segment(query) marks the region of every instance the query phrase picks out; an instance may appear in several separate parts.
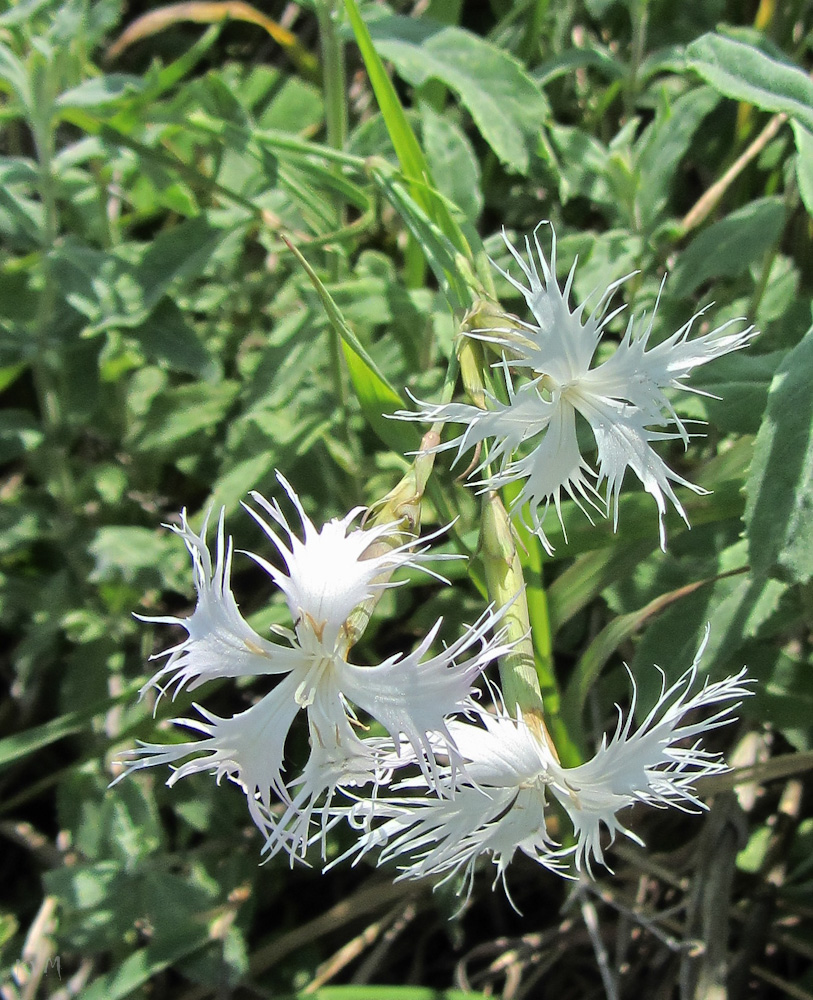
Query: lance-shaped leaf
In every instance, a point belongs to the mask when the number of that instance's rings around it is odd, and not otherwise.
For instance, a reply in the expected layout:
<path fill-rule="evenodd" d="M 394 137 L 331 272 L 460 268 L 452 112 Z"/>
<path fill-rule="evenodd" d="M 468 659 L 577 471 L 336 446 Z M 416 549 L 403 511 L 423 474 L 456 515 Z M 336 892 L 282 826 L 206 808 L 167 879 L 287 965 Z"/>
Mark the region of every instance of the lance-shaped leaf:
<path fill-rule="evenodd" d="M 543 92 L 518 61 L 506 51 L 466 30 L 411 18 L 394 16 L 381 19 L 371 25 L 371 33 L 381 55 L 394 63 L 401 76 L 417 87 L 432 79 L 440 80 L 453 91 L 470 114 L 480 132 L 502 162 L 510 168 L 525 173 L 529 164 L 529 144 L 536 141 L 543 121 L 549 117 L 550 109 Z"/>
<path fill-rule="evenodd" d="M 813 328 L 811 328 L 777 371 L 770 388 L 766 413 L 755 443 L 754 457 L 746 484 L 747 499 L 745 513 L 751 565 L 755 573 L 768 574 L 789 581 L 805 583 L 813 576 L 813 403 L 810 386 L 813 369 Z"/>
<path fill-rule="evenodd" d="M 750 103 L 765 111 L 785 113 L 801 122 L 808 130 L 813 130 L 813 83 L 804 71 L 797 67 L 777 60 L 751 46 L 710 32 L 690 44 L 686 50 L 686 65 L 697 72 L 719 92 L 730 98 Z"/>
<path fill-rule="evenodd" d="M 413 197 L 459 252 L 471 259 L 471 251 L 465 238 L 442 198 L 434 189 L 428 164 L 399 100 L 397 93 L 376 50 L 369 32 L 353 0 L 345 0 L 345 7 L 373 89 L 402 170 L 410 185 L 410 192 Z"/>
<path fill-rule="evenodd" d="M 394 412 L 404 405 L 403 400 L 380 370 L 347 323 L 332 297 L 313 269 L 298 249 L 283 236 L 285 242 L 307 274 L 320 298 L 328 318 L 341 339 L 344 354 L 355 393 L 367 420 L 384 443 L 401 453 L 415 449 L 419 440 L 414 432 L 404 433 L 401 422 L 388 420 L 386 415 Z"/>

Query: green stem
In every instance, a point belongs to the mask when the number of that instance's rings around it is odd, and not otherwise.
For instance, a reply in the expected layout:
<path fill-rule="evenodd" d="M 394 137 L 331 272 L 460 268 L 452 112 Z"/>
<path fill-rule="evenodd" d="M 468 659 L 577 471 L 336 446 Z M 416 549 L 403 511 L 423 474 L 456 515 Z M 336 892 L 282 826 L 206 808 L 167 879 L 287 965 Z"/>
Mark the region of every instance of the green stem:
<path fill-rule="evenodd" d="M 533 0 L 530 13 L 527 17 L 526 29 L 519 47 L 518 54 L 520 58 L 525 64 L 530 66 L 537 61 L 534 57 L 538 57 L 540 53 L 540 42 L 544 21 L 548 11 L 549 0 Z"/>
<path fill-rule="evenodd" d="M 317 0 L 316 10 L 319 27 L 323 67 L 323 92 L 325 107 L 327 142 L 332 149 L 341 151 L 347 141 L 346 75 L 343 43 L 337 29 L 339 14 L 335 0 Z M 334 196 L 335 222 L 336 228 L 344 227 L 346 220 L 346 205 L 337 192 Z M 339 280 L 342 260 L 338 254 L 329 254 L 333 280 Z M 341 174 L 341 166 L 337 163 L 334 168 L 335 173 Z"/>
<path fill-rule="evenodd" d="M 546 734 L 564 766 L 572 767 L 581 763 L 580 753 L 570 737 L 561 713 L 561 698 L 554 672 L 549 629 L 545 630 L 536 606 L 536 621 L 532 620 L 529 603 L 544 594 L 540 587 L 535 590 L 533 581 L 528 585 L 509 516 L 498 494 L 491 491 L 484 500 L 481 534 L 481 550 L 489 595 L 499 608 L 509 605 L 503 619 L 509 641 L 513 643 L 511 651 L 501 658 L 499 668 L 502 691 L 507 710 L 513 714 L 519 709 L 528 725 L 539 727 Z"/>
<path fill-rule="evenodd" d="M 347 375 L 342 358 L 341 339 L 337 330 L 331 326 L 329 332 L 330 356 L 334 383 L 338 395 L 340 409 L 345 427 L 350 438 L 349 423 L 349 391 L 347 383 Z"/>
<path fill-rule="evenodd" d="M 380 556 L 400 545 L 418 539 L 420 529 L 423 497 L 432 473 L 436 454 L 432 449 L 439 441 L 438 435 L 431 431 L 422 438 L 421 449 L 411 467 L 401 480 L 379 504 L 375 505 L 375 513 L 371 520 L 374 525 L 398 525 L 398 529 L 374 542 L 366 551 L 363 558 L 372 558 Z M 387 571 L 376 579 L 372 595 L 355 609 L 345 623 L 343 631 L 348 650 L 358 641 L 366 628 L 375 608 L 383 593 L 381 585 L 389 580 L 393 571 Z"/>
<path fill-rule="evenodd" d="M 53 168 L 53 144 L 54 138 L 49 108 L 43 107 L 39 116 L 31 124 L 38 162 L 39 192 L 43 207 L 44 223 L 41 238 L 41 263 L 43 275 L 43 285 L 38 302 L 34 325 L 37 348 L 32 364 L 32 374 L 44 432 L 42 475 L 59 509 L 54 530 L 61 547 L 66 564 L 73 571 L 77 584 L 81 586 L 86 576 L 81 557 L 76 547 L 79 536 L 76 525 L 76 487 L 68 456 L 65 424 L 60 395 L 58 375 L 62 362 L 49 343 L 49 331 L 52 327 L 56 304 L 56 284 L 52 275 L 51 257 L 58 235 L 58 213 Z"/>
<path fill-rule="evenodd" d="M 447 493 L 434 477 L 429 477 L 426 484 L 426 492 L 432 501 L 441 522 L 448 525 L 457 548 L 460 553 L 470 560 L 473 554 L 462 535 L 460 529 L 460 524 L 450 506 Z M 460 370 L 457 354 L 453 352 L 450 358 L 440 396 L 441 403 L 449 403 L 452 399 Z M 433 424 L 424 441 L 434 438 L 439 444 L 445 424 L 438 422 Z"/>
<path fill-rule="evenodd" d="M 534 716 L 540 723 L 546 713 L 536 669 L 524 577 L 508 515 L 498 493 L 489 491 L 484 497 L 482 514 L 480 547 L 489 595 L 498 608 L 506 608 L 502 622 L 507 631 L 507 639 L 513 643 L 513 648 L 500 659 L 499 669 L 503 696 L 507 710 L 513 716 L 519 709 L 527 720 Z"/>
<path fill-rule="evenodd" d="M 323 80 L 328 146 L 340 151 L 344 148 L 347 133 L 346 80 L 344 49 L 338 29 L 338 12 L 336 0 L 318 0 L 316 7 L 320 36 L 324 76 Z"/>
<path fill-rule="evenodd" d="M 287 134 L 270 130 L 255 132 L 255 139 L 270 148 L 301 155 L 310 159 L 316 156 L 343 165 L 355 168 L 364 173 L 368 163 L 367 159 L 325 145 L 298 139 Z"/>
<path fill-rule="evenodd" d="M 779 251 L 781 240 L 787 221 L 795 207 L 798 200 L 798 193 L 793 176 L 788 184 L 784 197 L 785 209 L 785 223 L 777 239 L 764 255 L 760 275 L 749 304 L 747 315 L 749 321 L 754 322 L 763 297 L 766 291 L 772 268 Z"/>
<path fill-rule="evenodd" d="M 325 105 L 326 127 L 328 146 L 340 152 L 344 147 L 347 135 L 346 78 L 344 48 L 338 29 L 338 11 L 336 0 L 318 0 L 316 6 L 323 66 L 323 93 Z M 332 328 L 330 334 L 330 354 L 334 380 L 337 390 L 348 445 L 355 459 L 356 468 L 360 470 L 360 452 L 350 427 L 350 417 L 348 376 L 343 363 L 340 336 L 336 329 Z M 343 262 L 341 253 L 335 250 L 327 252 L 327 261 L 332 281 L 337 281 L 341 278 Z M 334 193 L 335 228 L 340 229 L 346 224 L 346 206 L 340 194 Z M 337 174 L 341 174 L 341 165 L 337 162 L 333 168 Z"/>
<path fill-rule="evenodd" d="M 72 477 L 62 443 L 63 418 L 61 404 L 55 376 L 58 360 L 51 357 L 52 352 L 48 345 L 48 331 L 52 321 L 56 301 L 55 284 L 52 277 L 50 256 L 58 235 L 58 219 L 55 187 L 52 169 L 52 135 L 49 123 L 42 120 L 31 124 L 39 164 L 39 191 L 44 213 L 44 225 L 41 240 L 43 287 L 38 302 L 35 323 L 37 351 L 32 369 L 46 440 L 47 458 L 46 465 L 55 497 L 63 505 L 64 513 L 72 513 L 75 491 Z"/>
<path fill-rule="evenodd" d="M 625 112 L 628 119 L 634 114 L 639 88 L 638 76 L 643 59 L 648 23 L 648 0 L 635 0 L 631 6 L 632 28 L 632 46 L 628 77 L 624 96 Z"/>
<path fill-rule="evenodd" d="M 747 317 L 750 323 L 754 321 L 762 299 L 767 288 L 768 281 L 771 270 L 779 248 L 775 245 L 764 254 L 760 276 L 753 293 L 747 312 Z"/>
<path fill-rule="evenodd" d="M 519 523 L 514 528 L 499 495 L 494 491 L 485 496 L 481 526 L 480 552 L 484 565 L 488 594 L 498 607 L 510 605 L 503 618 L 514 649 L 500 661 L 500 676 L 506 707 L 512 714 L 518 707 L 526 719 L 549 733 L 561 761 L 568 767 L 581 763 L 578 750 L 569 735 L 561 713 L 561 697 L 554 669 L 551 631 L 547 600 L 542 580 L 542 558 L 539 540 Z M 483 345 L 464 335 L 467 329 L 489 328 L 492 324 L 483 321 L 494 315 L 497 308 L 492 304 L 480 301 L 464 320 L 458 352 L 464 384 L 470 400 L 481 409 L 486 409 Z M 522 559 L 516 546 L 515 529 L 526 554 Z M 516 483 L 511 491 L 515 497 L 520 488 Z"/>
<path fill-rule="evenodd" d="M 547 706 L 550 698 L 554 695 L 558 706 L 559 696 L 558 685 L 554 674 L 552 636 L 547 596 L 543 579 L 543 557 L 539 539 L 517 518 L 514 522 L 514 529 L 525 557 L 521 559 L 526 577 L 526 587 L 533 641 L 536 656 L 537 670 Z M 503 489 L 509 508 L 521 491 L 521 485 L 516 481 Z"/>

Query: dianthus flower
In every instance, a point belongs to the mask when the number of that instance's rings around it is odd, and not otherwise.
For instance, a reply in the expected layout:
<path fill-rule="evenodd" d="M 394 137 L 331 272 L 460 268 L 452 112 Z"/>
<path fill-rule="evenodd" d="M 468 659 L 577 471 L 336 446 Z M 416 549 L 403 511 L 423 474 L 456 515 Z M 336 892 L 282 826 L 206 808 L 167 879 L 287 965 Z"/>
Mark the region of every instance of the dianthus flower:
<path fill-rule="evenodd" d="M 403 796 L 377 802 L 374 813 L 363 799 L 352 808 L 351 821 L 363 832 L 352 852 L 359 856 L 380 847 L 379 864 L 395 858 L 401 869 L 400 879 L 444 875 L 443 882 L 461 873 L 464 877 L 461 891 L 470 892 L 475 865 L 481 854 L 491 855 L 497 879 L 505 882 L 505 871 L 517 850 L 553 871 L 564 872 L 567 856 L 574 855 L 576 868 L 591 872 L 593 862 L 607 867 L 601 840 L 602 826 L 609 832 L 610 843 L 619 832 L 641 844 L 640 838 L 620 822 L 618 812 L 636 803 L 694 811 L 704 807 L 693 787 L 698 778 L 728 770 L 720 755 L 701 749 L 700 736 L 731 721 L 736 700 L 750 694 L 743 672 L 716 683 L 705 683 L 692 694 L 704 643 L 688 671 L 666 690 L 664 684 L 657 703 L 635 730 L 631 727 L 636 697 L 625 720 L 619 708 L 619 720 L 611 738 L 604 737 L 594 758 L 576 767 L 562 767 L 546 736 L 527 722 L 519 711 L 512 717 L 501 704 L 494 714 L 480 711 L 478 723 L 450 721 L 449 728 L 465 766 L 445 775 L 452 788 L 443 796 L 432 795 L 420 775 L 401 782 L 395 787 Z M 575 846 L 563 851 L 548 832 L 545 818 L 549 795 L 559 801 L 572 824 Z M 711 716 L 697 719 L 696 711 L 714 706 Z"/>
<path fill-rule="evenodd" d="M 329 800 L 338 788 L 386 782 L 401 760 L 418 763 L 431 787 L 437 786 L 439 752 L 454 765 L 460 760 L 445 719 L 451 713 L 473 709 L 473 684 L 486 665 L 505 651 L 500 632 L 487 637 L 501 616 L 490 608 L 460 638 L 435 656 L 427 655 L 441 625 L 440 618 L 412 654 L 392 656 L 376 666 L 358 666 L 348 659 L 352 639 L 346 622 L 355 608 L 381 590 L 398 585 L 389 578 L 397 568 L 422 569 L 431 556 L 425 548 L 415 551 L 415 538 L 398 544 L 404 533 L 397 523 L 353 527 L 362 507 L 317 529 L 305 513 L 296 494 L 281 475 L 277 475 L 301 519 L 303 540 L 292 531 L 278 503 L 251 494 L 268 519 L 247 507 L 277 551 L 286 570 L 248 552 L 284 593 L 294 628 L 272 627 L 281 642 L 272 642 L 258 635 L 241 616 L 230 587 L 233 546 L 225 537 L 223 513 L 219 518 L 214 561 L 206 542 L 207 522 L 198 536 L 191 528 L 184 512 L 175 531 L 184 541 L 192 558 L 198 605 L 189 619 L 170 616 L 145 619 L 184 627 L 186 640 L 161 654 L 169 658 L 141 690 L 194 689 L 213 678 L 280 675 L 277 685 L 248 710 L 223 719 L 196 704 L 201 719 L 172 720 L 205 736 L 195 741 L 165 745 L 143 743 L 129 754 L 123 775 L 142 768 L 189 759 L 175 769 L 167 784 L 201 771 L 213 771 L 219 781 L 225 774 L 244 789 L 253 819 L 270 840 L 294 854 L 306 846 L 315 801 L 325 793 Z M 303 708 L 308 714 L 311 752 L 302 774 L 291 782 L 283 778 L 286 739 L 294 719 Z M 358 737 L 359 724 L 354 705 L 382 724 L 395 748 L 382 757 L 378 740 Z M 272 809 L 272 794 L 282 801 L 285 821 L 278 832 Z"/>
<path fill-rule="evenodd" d="M 491 450 L 473 472 L 480 472 L 490 463 L 497 463 L 498 470 L 473 484 L 490 491 L 514 482 L 523 482 L 512 509 L 517 513 L 528 503 L 532 526 L 549 552 L 551 548 L 542 526 L 551 501 L 560 519 L 563 490 L 584 510 L 583 502 L 612 515 L 615 528 L 618 521 L 618 500 L 626 470 L 631 469 L 657 504 L 661 548 L 665 548 L 664 518 L 667 498 L 688 525 L 685 512 L 671 485 L 675 482 L 700 494 L 707 492 L 670 469 L 652 446 L 654 442 L 679 438 L 688 445 L 689 433 L 667 397 L 666 389 L 689 389 L 683 383 L 693 369 L 727 353 L 744 347 L 755 334 L 752 327 L 728 333 L 736 319 L 690 341 L 691 330 L 702 311 L 664 341 L 649 347 L 655 314 L 638 322 L 631 316 L 622 339 L 608 359 L 591 368 L 601 336 L 621 309 L 608 312 L 610 300 L 625 278 L 611 283 L 600 296 L 592 312 L 585 317 L 585 305 L 569 308 L 576 262 L 561 289 L 556 278 L 556 241 L 553 233 L 550 265 L 534 233 L 541 277 L 526 237 L 527 263 L 503 233 L 506 244 L 528 283 L 517 282 L 508 272 L 496 268 L 522 294 L 535 321 L 503 329 L 473 330 L 468 335 L 497 345 L 504 353 L 500 365 L 506 382 L 506 402 L 487 392 L 488 410 L 464 403 L 433 404 L 418 401 L 421 410 L 396 414 L 403 419 L 466 424 L 464 432 L 434 450 L 457 449 L 456 462 L 464 452 L 492 438 Z M 583 457 L 577 435 L 577 416 L 584 419 L 592 432 L 597 450 L 597 470 Z M 533 448 L 517 458 L 517 449 L 532 438 L 537 440 Z M 528 378 L 515 388 L 509 366 Z M 671 421 L 675 430 L 655 430 Z M 598 491 L 606 481 L 604 496 Z"/>

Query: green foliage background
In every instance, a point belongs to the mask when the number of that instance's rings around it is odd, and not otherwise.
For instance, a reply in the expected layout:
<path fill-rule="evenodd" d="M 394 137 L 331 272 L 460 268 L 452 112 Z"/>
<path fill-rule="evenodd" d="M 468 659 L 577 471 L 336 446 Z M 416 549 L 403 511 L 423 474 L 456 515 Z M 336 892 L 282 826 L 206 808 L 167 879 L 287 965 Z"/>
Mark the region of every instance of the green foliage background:
<path fill-rule="evenodd" d="M 813 330 L 811 324 L 813 177 L 812 13 L 808 3 L 639 0 L 361 2 L 346 9 L 318 0 L 300 4 L 292 42 L 244 19 L 245 7 L 206 27 L 173 17 L 161 32 L 109 49 L 143 7 L 112 0 L 20 0 L 0 13 L 0 624 L 5 650 L 0 661 L 0 978 L 5 996 L 166 997 L 310 995 L 329 998 L 461 996 L 464 985 L 495 995 L 593 997 L 615 984 L 619 996 L 812 996 L 813 819 L 802 779 L 813 762 Z M 261 550 L 260 535 L 238 506 L 251 489 L 275 496 L 277 468 L 290 480 L 317 522 L 383 497 L 407 468 L 414 428 L 383 419 L 412 393 L 437 399 L 463 313 L 485 295 L 522 314 L 517 294 L 486 262 L 508 263 L 499 228 L 520 239 L 545 218 L 557 229 L 560 279 L 578 256 L 573 295 L 579 302 L 627 272 L 627 313 L 651 313 L 660 294 L 653 337 L 667 337 L 704 304 L 715 303 L 697 326 L 743 315 L 762 331 L 749 348 L 700 370 L 675 401 L 680 414 L 709 423 L 672 465 L 713 492 L 684 500 L 693 529 L 670 517 L 668 553 L 659 552 L 652 501 L 633 489 L 623 497 L 619 533 L 564 506 L 569 540 L 549 521 L 556 554 L 543 562 L 532 545 L 524 557 L 539 627 L 550 642 L 565 723 L 576 748 L 589 752 L 630 690 L 622 659 L 630 663 L 645 708 L 661 681 L 683 672 L 711 623 L 703 669 L 716 679 L 747 663 L 757 691 L 721 744 L 746 771 L 720 784 L 709 817 L 636 816 L 651 851 L 618 849 L 600 901 L 517 859 L 508 878 L 522 917 L 484 879 L 461 917 L 453 891 L 391 884 L 392 872 L 290 869 L 278 858 L 264 867 L 241 793 L 197 776 L 168 791 L 156 772 L 108 789 L 115 753 L 167 729 L 136 696 L 152 652 L 170 641 L 130 616 L 191 611 L 191 576 L 181 543 L 161 527 L 186 506 L 196 524 L 207 507 L 224 505 L 239 547 Z M 388 592 L 363 640 L 372 654 L 410 646 L 442 610 L 448 622 L 471 621 L 483 604 L 464 567 L 452 564 L 453 587 Z M 423 515 L 427 526 L 461 515 L 454 546 L 476 550 L 477 501 L 440 462 Z M 255 629 L 285 620 L 284 606 L 248 559 L 237 566 L 234 590 Z M 225 713 L 245 707 L 257 689 L 222 687 L 207 694 L 207 706 Z M 597 906 L 610 963 L 587 930 Z M 283 239 L 295 243 L 323 285 L 318 291 Z"/>

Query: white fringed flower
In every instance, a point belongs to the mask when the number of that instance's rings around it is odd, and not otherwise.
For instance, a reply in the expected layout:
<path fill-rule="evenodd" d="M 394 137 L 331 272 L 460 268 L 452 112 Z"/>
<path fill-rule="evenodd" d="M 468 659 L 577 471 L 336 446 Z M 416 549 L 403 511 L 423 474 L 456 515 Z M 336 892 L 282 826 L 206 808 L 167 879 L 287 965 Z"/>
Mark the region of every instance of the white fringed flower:
<path fill-rule="evenodd" d="M 638 802 L 659 807 L 671 805 L 689 811 L 704 807 L 693 787 L 698 778 L 728 770 L 720 756 L 701 748 L 702 734 L 730 722 L 739 699 L 750 694 L 743 672 L 717 683 L 705 683 L 692 694 L 705 641 L 691 667 L 674 685 L 662 691 L 658 703 L 635 730 L 631 724 L 636 698 L 625 721 L 621 715 L 611 739 L 604 738 L 596 755 L 582 766 L 562 767 L 544 735 L 519 716 L 513 719 L 501 705 L 494 715 L 481 713 L 480 724 L 450 723 L 451 734 L 466 766 L 448 779 L 454 789 L 441 798 L 430 794 L 424 783 L 424 797 L 412 797 L 420 789 L 422 778 L 409 779 L 395 787 L 406 794 L 396 799 L 377 801 L 373 811 L 362 800 L 354 807 L 353 820 L 363 833 L 352 852 L 361 856 L 374 848 L 382 848 L 378 863 L 394 859 L 401 862 L 401 878 L 464 874 L 464 889 L 469 892 L 475 864 L 480 854 L 489 854 L 496 868 L 496 879 L 503 879 L 508 865 L 517 849 L 553 871 L 561 871 L 567 854 L 574 854 L 576 868 L 590 871 L 593 862 L 607 866 L 601 841 L 601 826 L 608 830 L 610 843 L 619 832 L 640 843 L 639 838 L 619 821 L 620 811 Z M 574 827 L 575 847 L 561 851 L 548 834 L 544 815 L 550 794 L 560 802 Z M 695 711 L 712 708 L 712 715 L 695 720 Z"/>
<path fill-rule="evenodd" d="M 302 521 L 304 541 L 292 531 L 279 506 L 253 493 L 254 500 L 270 517 L 277 529 L 251 510 L 285 564 L 285 572 L 259 556 L 253 555 L 284 593 L 294 622 L 294 629 L 274 627 L 281 642 L 271 642 L 258 635 L 241 616 L 230 588 L 233 542 L 226 540 L 222 513 L 219 521 L 214 562 L 206 543 L 206 522 L 200 535 L 195 534 L 183 513 L 179 533 L 191 553 L 198 599 L 194 613 L 187 619 L 168 616 L 150 620 L 179 625 L 189 633 L 184 641 L 161 655 L 170 657 L 145 686 L 176 693 L 219 677 L 283 675 L 274 688 L 246 711 L 225 719 L 195 705 L 201 720 L 177 719 L 175 723 L 204 734 L 201 740 L 168 745 L 144 744 L 129 752 L 124 774 L 146 767 L 188 759 L 174 770 L 168 784 L 199 771 L 214 771 L 219 781 L 225 774 L 244 788 L 253 818 L 269 839 L 270 849 L 305 850 L 315 800 L 347 784 L 355 786 L 388 780 L 404 744 L 404 761 L 417 762 L 431 786 L 438 784 L 437 751 L 453 763 L 460 761 L 445 720 L 449 714 L 473 709 L 473 684 L 487 664 L 505 652 L 501 633 L 492 634 L 501 614 L 490 608 L 455 642 L 435 657 L 428 653 L 440 627 L 440 619 L 412 654 L 392 656 L 376 666 L 360 666 L 349 662 L 350 635 L 344 624 L 356 607 L 382 589 L 399 585 L 389 579 L 397 568 L 423 569 L 431 554 L 414 548 L 414 540 L 396 545 L 403 532 L 395 522 L 363 529 L 352 525 L 361 508 L 316 530 L 287 481 L 278 475 Z M 300 708 L 307 710 L 312 754 L 300 778 L 289 782 L 283 777 L 286 739 Z M 396 751 L 381 765 L 377 741 L 360 739 L 354 705 L 382 723 Z M 277 832 L 272 814 L 272 793 L 287 809 L 281 830 Z"/>
<path fill-rule="evenodd" d="M 454 721 L 449 724 L 453 739 L 465 763 L 465 770 L 444 774 L 449 786 L 444 795 L 434 795 L 420 776 L 406 779 L 393 787 L 403 797 L 382 797 L 372 802 L 362 799 L 347 813 L 351 825 L 362 831 L 358 843 L 332 864 L 356 854 L 356 861 L 373 849 L 380 849 L 378 865 L 396 859 L 401 870 L 396 880 L 442 875 L 441 884 L 460 874 L 464 877 L 460 891 L 467 897 L 471 892 L 476 864 L 481 854 L 490 854 L 496 870 L 495 881 L 505 881 L 505 872 L 517 849 L 553 872 L 562 873 L 567 852 L 562 852 L 546 830 L 546 789 L 549 759 L 554 760 L 546 744 L 537 742 L 522 721 L 514 721 L 506 715 L 480 714 L 482 726 Z"/>
<path fill-rule="evenodd" d="M 585 502 L 618 520 L 618 500 L 626 470 L 631 469 L 657 504 L 661 547 L 665 547 L 664 517 L 667 499 L 688 525 L 686 514 L 671 484 L 680 484 L 700 494 L 707 492 L 670 469 L 651 445 L 657 441 L 679 438 L 688 445 L 689 433 L 667 398 L 665 389 L 688 389 L 683 383 L 693 369 L 727 353 L 744 347 L 755 334 L 752 328 L 727 333 L 736 320 L 690 341 L 691 330 L 702 311 L 662 343 L 649 347 L 655 314 L 638 322 L 631 316 L 622 340 L 607 361 L 590 368 L 603 331 L 621 309 L 607 313 L 611 297 L 626 278 L 612 283 L 601 295 L 592 312 L 585 317 L 585 305 L 569 308 L 575 263 L 562 290 L 556 280 L 556 242 L 553 234 L 550 265 L 534 235 L 541 276 L 526 238 L 527 263 L 503 234 L 507 246 L 525 277 L 526 285 L 497 268 L 522 293 L 535 321 L 518 328 L 472 331 L 470 335 L 498 346 L 505 352 L 501 366 L 506 381 L 507 403 L 488 393 L 488 411 L 461 402 L 438 405 L 419 402 L 420 412 L 398 412 L 400 419 L 466 424 L 464 432 L 435 450 L 457 449 L 457 461 L 465 451 L 492 438 L 492 450 L 475 469 L 477 473 L 495 461 L 499 470 L 474 484 L 488 491 L 518 481 L 523 487 L 513 506 L 518 513 L 527 502 L 533 528 L 550 551 L 542 523 L 552 502 L 560 519 L 563 491 L 580 505 Z M 590 425 L 597 449 L 597 470 L 584 459 L 577 437 L 577 414 Z M 508 365 L 529 377 L 515 389 Z M 535 439 L 537 443 L 524 456 L 515 456 L 522 443 Z M 671 422 L 676 430 L 656 430 Z M 603 497 L 598 491 L 606 481 Z"/>

